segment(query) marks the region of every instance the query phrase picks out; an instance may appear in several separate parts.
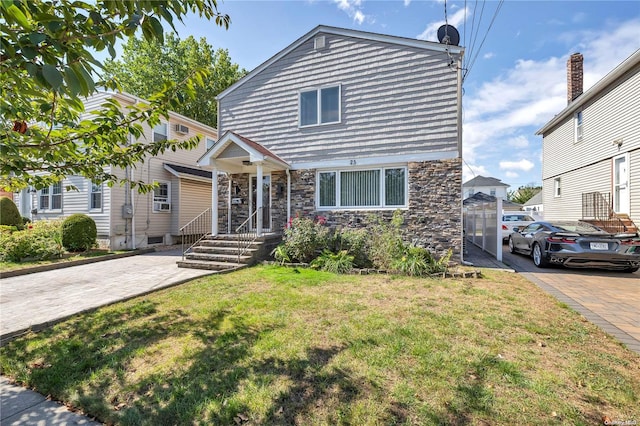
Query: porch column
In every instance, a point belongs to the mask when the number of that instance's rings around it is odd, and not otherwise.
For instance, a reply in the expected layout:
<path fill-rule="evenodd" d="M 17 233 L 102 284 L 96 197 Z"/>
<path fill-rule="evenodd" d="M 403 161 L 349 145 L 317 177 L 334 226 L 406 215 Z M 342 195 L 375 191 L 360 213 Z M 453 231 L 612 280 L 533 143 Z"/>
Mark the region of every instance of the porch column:
<path fill-rule="evenodd" d="M 257 185 L 256 202 L 256 232 L 258 237 L 262 236 L 263 232 L 263 212 L 262 214 L 263 206 L 263 166 L 262 162 L 257 162 L 257 179 L 256 187 Z"/>
<path fill-rule="evenodd" d="M 215 164 L 211 164 L 213 165 L 212 172 L 212 203 L 211 208 L 212 212 L 211 217 L 212 224 L 211 228 L 211 232 L 213 236 L 217 236 L 219 231 L 218 230 L 218 196 L 218 170 Z"/>

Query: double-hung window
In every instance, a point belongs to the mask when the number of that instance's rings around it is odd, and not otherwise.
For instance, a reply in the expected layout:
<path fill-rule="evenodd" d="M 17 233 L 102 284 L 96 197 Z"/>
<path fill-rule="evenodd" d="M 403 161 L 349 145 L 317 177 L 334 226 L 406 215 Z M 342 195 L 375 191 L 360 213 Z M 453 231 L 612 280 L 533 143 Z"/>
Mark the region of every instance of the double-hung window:
<path fill-rule="evenodd" d="M 39 210 L 43 211 L 62 210 L 62 183 L 58 182 L 48 187 L 42 188 L 39 195 Z"/>
<path fill-rule="evenodd" d="M 323 124 L 338 123 L 341 119 L 341 109 L 340 105 L 341 91 L 341 86 L 332 86 L 313 90 L 301 91 L 299 97 L 299 107 L 300 109 L 299 122 L 300 127 Z"/>
<path fill-rule="evenodd" d="M 167 123 L 160 123 L 154 127 L 153 132 L 153 142 L 166 141 L 168 138 L 168 127 Z"/>
<path fill-rule="evenodd" d="M 153 197 L 153 212 L 170 212 L 170 183 L 166 182 L 157 182 L 157 186 L 154 188 Z"/>
<path fill-rule="evenodd" d="M 319 171 L 318 176 L 317 194 L 319 209 L 389 208 L 405 207 L 407 203 L 407 167 L 389 167 L 360 170 L 351 170 Z"/>
<path fill-rule="evenodd" d="M 579 111 L 574 114 L 575 130 L 575 137 L 574 142 L 577 143 L 581 141 L 582 141 L 583 135 L 583 115 L 582 111 Z"/>
<path fill-rule="evenodd" d="M 102 203 L 103 187 L 102 183 L 96 183 L 90 182 L 91 187 L 89 204 L 90 202 L 90 210 L 102 210 Z"/>

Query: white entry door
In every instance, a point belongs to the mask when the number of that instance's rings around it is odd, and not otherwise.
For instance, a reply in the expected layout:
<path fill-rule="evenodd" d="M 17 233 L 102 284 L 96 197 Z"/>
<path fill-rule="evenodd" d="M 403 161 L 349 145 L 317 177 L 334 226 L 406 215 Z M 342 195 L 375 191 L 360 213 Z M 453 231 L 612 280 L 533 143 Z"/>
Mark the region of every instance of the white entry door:
<path fill-rule="evenodd" d="M 613 175 L 614 179 L 613 184 L 613 205 L 615 213 L 623 213 L 630 214 L 630 199 L 629 176 L 629 165 L 628 154 L 624 154 L 613 158 Z"/>

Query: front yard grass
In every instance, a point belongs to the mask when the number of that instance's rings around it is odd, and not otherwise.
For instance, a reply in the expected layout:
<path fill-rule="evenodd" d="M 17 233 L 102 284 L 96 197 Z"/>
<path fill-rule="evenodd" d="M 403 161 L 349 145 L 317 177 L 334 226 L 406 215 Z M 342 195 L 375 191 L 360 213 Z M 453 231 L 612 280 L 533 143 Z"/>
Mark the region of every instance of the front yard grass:
<path fill-rule="evenodd" d="M 12 341 L 0 350 L 3 375 L 76 407 L 106 423 L 131 425 L 208 424 L 225 425 L 292 424 L 309 425 L 440 424 L 602 424 L 603 415 L 614 421 L 640 421 L 640 357 L 609 338 L 606 334 L 516 274 L 485 270 L 485 279 L 427 279 L 385 276 L 342 276 L 305 269 L 263 266 L 205 278 L 73 318 L 48 330 Z"/>

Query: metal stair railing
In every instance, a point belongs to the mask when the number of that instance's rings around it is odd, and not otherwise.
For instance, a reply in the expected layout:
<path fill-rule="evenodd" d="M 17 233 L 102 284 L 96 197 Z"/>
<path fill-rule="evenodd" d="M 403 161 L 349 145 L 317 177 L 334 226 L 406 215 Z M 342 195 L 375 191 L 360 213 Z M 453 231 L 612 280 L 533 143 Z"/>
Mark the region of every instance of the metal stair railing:
<path fill-rule="evenodd" d="M 256 240 L 258 235 L 256 230 L 251 230 L 250 223 L 256 218 L 258 214 L 262 214 L 262 208 L 258 208 L 251 216 L 244 221 L 241 225 L 237 227 L 235 231 L 238 243 L 238 263 L 240 263 L 240 259 L 242 255 L 246 252 L 251 245 Z"/>
<path fill-rule="evenodd" d="M 186 254 L 207 235 L 211 232 L 212 218 L 212 212 L 211 208 L 209 208 L 180 228 L 180 232 L 182 244 L 182 260 L 184 260 Z M 188 245 L 187 249 L 184 247 Z"/>
<path fill-rule="evenodd" d="M 616 233 L 625 232 L 629 230 L 621 219 L 616 214 L 612 207 L 611 198 L 610 193 L 591 192 L 582 194 L 582 215 L 583 219 L 594 219 L 604 224 L 607 229 L 615 230 Z"/>

